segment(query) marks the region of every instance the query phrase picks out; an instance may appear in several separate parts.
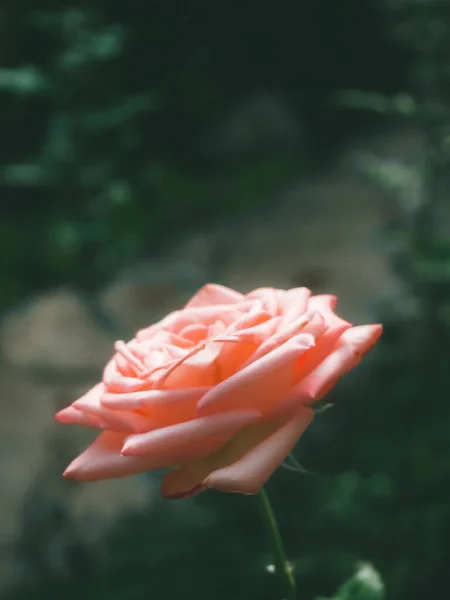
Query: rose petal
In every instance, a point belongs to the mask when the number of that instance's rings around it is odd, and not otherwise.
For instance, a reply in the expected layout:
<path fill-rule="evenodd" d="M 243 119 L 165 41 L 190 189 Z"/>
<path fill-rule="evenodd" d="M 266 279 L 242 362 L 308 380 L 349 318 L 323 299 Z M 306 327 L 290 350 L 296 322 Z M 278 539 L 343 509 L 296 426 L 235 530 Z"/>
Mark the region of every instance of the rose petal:
<path fill-rule="evenodd" d="M 192 347 L 193 343 L 176 333 L 165 330 L 160 330 L 155 332 L 151 338 L 144 341 L 140 341 L 136 339 L 129 343 L 132 348 L 134 353 L 142 359 L 145 359 L 150 351 L 155 350 L 161 350 L 162 347 L 169 346 L 174 346 L 180 348 L 180 349 Z"/>
<path fill-rule="evenodd" d="M 146 370 L 143 364 L 141 359 L 136 356 L 133 352 L 133 341 L 127 344 L 122 340 L 115 341 L 114 347 L 117 353 L 116 360 L 122 359 L 128 363 L 128 370 L 131 368 L 132 371 L 134 371 L 133 376 Z"/>
<path fill-rule="evenodd" d="M 276 323 L 279 318 L 271 318 L 269 314 L 258 306 L 258 302 L 249 312 L 245 314 L 226 330 L 219 338 L 219 340 L 214 340 L 219 350 L 216 360 L 216 364 L 219 377 L 217 383 L 234 375 L 254 354 L 262 340 L 271 335 L 276 329 Z"/>
<path fill-rule="evenodd" d="M 164 497 L 173 499 L 186 497 L 209 487 L 213 487 L 222 491 L 237 492 L 248 494 L 256 493 L 291 451 L 299 438 L 312 421 L 314 414 L 310 408 L 302 408 L 286 421 L 266 423 L 251 426 L 236 435 L 227 445 L 212 456 L 182 466 L 168 473 L 163 479 L 161 492 Z"/>
<path fill-rule="evenodd" d="M 162 351 L 167 350 L 167 346 L 161 346 L 157 348 L 149 348 L 143 362 L 147 371 L 142 374 L 142 379 L 148 379 L 156 369 L 165 368 L 165 367 L 172 359 L 167 356 L 167 352 Z M 181 348 L 177 349 L 181 352 L 183 352 Z"/>
<path fill-rule="evenodd" d="M 102 379 L 105 385 L 107 385 L 117 377 L 118 373 L 118 366 L 114 355 L 108 362 L 105 367 L 103 371 L 103 375 Z"/>
<path fill-rule="evenodd" d="M 120 376 L 118 373 L 115 378 L 108 381 L 109 382 L 104 381 L 106 388 L 109 392 L 124 393 L 149 389 L 151 384 L 145 379 L 140 379 L 132 377 Z"/>
<path fill-rule="evenodd" d="M 253 448 L 239 460 L 230 465 L 214 471 L 207 477 L 203 483 L 207 488 L 214 488 L 223 492 L 236 492 L 246 494 L 256 494 L 286 457 L 290 454 L 300 437 L 312 422 L 315 413 L 309 409 L 301 409 L 290 420 L 257 446 Z"/>
<path fill-rule="evenodd" d="M 151 430 L 155 427 L 155 423 L 149 418 L 143 415 L 129 411 L 117 411 L 111 410 L 103 405 L 101 401 L 101 397 L 105 389 L 104 385 L 101 383 L 95 386 L 91 389 L 83 396 L 72 404 L 74 408 L 87 414 L 92 415 L 105 423 L 105 428 L 109 428 L 115 431 L 119 431 L 127 433 L 138 433 Z"/>
<path fill-rule="evenodd" d="M 297 398 L 299 402 L 308 402 L 321 399 L 337 382 L 343 375 L 355 367 L 360 361 L 363 355 L 372 348 L 382 333 L 382 325 L 366 325 L 352 328 L 343 333 L 335 349 L 307 376 L 296 386 L 288 396 L 286 400 Z"/>
<path fill-rule="evenodd" d="M 168 332 L 179 336 L 181 331 L 190 325 L 201 324 L 209 326 L 219 320 L 224 322 L 225 324 L 230 325 L 238 319 L 242 313 L 250 310 L 254 303 L 253 301 L 245 299 L 238 303 L 231 303 L 215 305 L 201 306 L 188 306 L 181 310 L 171 313 L 160 322 L 138 332 L 135 339 L 140 343 L 152 341 L 155 336 L 160 335 L 162 331 Z"/>
<path fill-rule="evenodd" d="M 185 306 L 185 308 L 210 306 L 222 304 L 234 304 L 241 301 L 244 297 L 242 294 L 230 288 L 216 284 L 206 284 L 193 296 Z"/>
<path fill-rule="evenodd" d="M 153 380 L 153 384 L 155 388 L 163 386 L 171 389 L 181 389 L 189 387 L 199 387 L 212 386 L 218 383 L 220 380 L 215 361 L 221 349 L 219 345 L 212 343 L 207 343 L 201 347 L 192 350 L 186 357 L 182 357 L 175 362 Z"/>
<path fill-rule="evenodd" d="M 104 393 L 101 397 L 101 403 L 107 408 L 114 410 L 131 410 L 142 409 L 146 407 L 151 408 L 167 408 L 175 412 L 184 403 L 193 399 L 198 400 L 212 387 L 194 387 L 192 388 L 152 390 L 147 390 L 120 394 Z"/>
<path fill-rule="evenodd" d="M 382 324 L 372 324 L 370 325 L 354 326 L 343 334 L 340 340 L 341 345 L 350 345 L 361 357 L 367 353 L 375 345 L 382 333 L 383 329 Z"/>
<path fill-rule="evenodd" d="M 239 340 L 234 341 L 230 340 L 222 342 L 215 342 L 220 350 L 220 351 L 216 358 L 215 362 L 217 373 L 216 384 L 217 384 L 227 379 L 235 374 L 251 357 L 257 348 L 257 345 L 245 340 Z"/>
<path fill-rule="evenodd" d="M 55 415 L 55 419 L 60 422 L 64 424 L 75 424 L 84 426 L 92 428 L 97 428 L 102 429 L 100 419 L 92 415 L 87 414 L 79 410 L 72 406 L 68 406 L 60 411 Z"/>
<path fill-rule="evenodd" d="M 289 322 L 300 317 L 308 311 L 308 301 L 311 296 L 311 290 L 304 287 L 300 287 L 287 290 L 283 293 L 281 299 L 283 307 L 284 318 L 286 322 Z"/>
<path fill-rule="evenodd" d="M 266 322 L 273 318 L 262 306 L 261 302 L 255 301 L 248 310 L 243 311 L 233 323 L 225 330 L 219 334 L 223 337 L 234 334 L 234 333 L 243 331 Z"/>
<path fill-rule="evenodd" d="M 282 297 L 284 292 L 281 290 L 273 288 L 259 288 L 252 291 L 246 295 L 246 299 L 258 300 L 261 302 L 263 309 L 273 316 L 278 316 L 282 314 Z"/>
<path fill-rule="evenodd" d="M 336 315 L 333 311 L 337 301 L 336 296 L 326 295 L 321 296 L 313 296 L 309 302 L 309 311 L 317 312 L 324 318 L 327 328 L 316 340 L 315 346 L 298 361 L 296 378 L 299 382 L 312 372 L 332 351 L 341 336 L 344 332 L 352 327 L 351 323 L 347 322 Z"/>
<path fill-rule="evenodd" d="M 352 324 L 338 316 L 334 311 L 337 304 L 337 297 L 333 295 L 317 295 L 311 297 L 308 303 L 308 312 L 318 312 L 324 319 L 329 329 L 339 329 L 352 327 Z"/>
<path fill-rule="evenodd" d="M 201 324 L 191 324 L 183 328 L 179 333 L 181 337 L 190 341 L 196 344 L 202 341 L 207 337 L 208 331 L 208 326 Z"/>
<path fill-rule="evenodd" d="M 210 452 L 211 441 L 215 440 L 224 443 L 238 431 L 244 427 L 259 420 L 261 416 L 257 410 L 239 410 L 200 418 L 166 427 L 148 433 L 128 436 L 121 452 L 126 456 L 138 456 L 142 455 L 153 456 L 155 460 L 154 468 L 183 463 L 191 457 L 193 450 L 198 456 L 204 447 L 206 453 Z"/>
<path fill-rule="evenodd" d="M 228 337 L 237 341 L 246 342 L 258 346 L 275 334 L 281 324 L 283 317 L 271 317 L 271 318 L 260 323 L 237 330 L 232 326 L 225 332 L 223 337 Z"/>
<path fill-rule="evenodd" d="M 66 478 L 79 481 L 92 482 L 112 478 L 120 478 L 133 475 L 148 470 L 153 461 L 153 458 L 141 457 L 128 457 L 122 456 L 120 452 L 124 442 L 126 434 L 117 433 L 108 431 L 100 434 L 92 444 L 69 465 L 63 474 Z"/>
<path fill-rule="evenodd" d="M 263 342 L 251 357 L 251 362 L 254 362 L 278 347 L 300 333 L 306 333 L 311 334 L 315 340 L 326 331 L 327 327 L 323 318 L 320 314 L 315 313 L 310 315 L 305 314 L 289 323 L 280 324 L 279 329 L 269 338 Z"/>
<path fill-rule="evenodd" d="M 142 393 L 141 399 L 142 403 L 138 413 L 145 415 L 154 425 L 154 429 L 188 421 L 196 417 L 196 409 L 198 402 L 203 395 L 211 389 L 211 387 L 206 387 L 202 388 L 185 388 L 173 390 L 152 390 Z"/>
<path fill-rule="evenodd" d="M 136 377 L 136 372 L 124 357 L 120 355 L 116 355 L 115 361 L 119 374 L 125 377 Z"/>
<path fill-rule="evenodd" d="M 242 408 L 256 408 L 264 414 L 268 411 L 291 390 L 295 383 L 296 364 L 299 358 L 313 346 L 314 340 L 311 335 L 303 334 L 294 337 L 271 353 L 252 363 L 218 385 L 205 395 L 198 403 L 198 415 L 203 416 L 220 412 Z"/>

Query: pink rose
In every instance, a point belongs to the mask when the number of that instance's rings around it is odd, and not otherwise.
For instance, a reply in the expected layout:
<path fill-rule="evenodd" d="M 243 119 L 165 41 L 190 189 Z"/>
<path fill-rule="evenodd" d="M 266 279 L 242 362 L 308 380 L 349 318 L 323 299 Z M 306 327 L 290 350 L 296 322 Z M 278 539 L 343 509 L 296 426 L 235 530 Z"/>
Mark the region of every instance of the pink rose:
<path fill-rule="evenodd" d="M 102 382 L 55 416 L 60 422 L 79 424 L 104 430 L 94 442 L 68 466 L 64 474 L 67 478 L 84 481 L 123 477 L 153 469 L 173 467 L 162 480 L 162 495 L 169 498 L 182 498 L 210 487 L 227 492 L 256 493 L 290 452 L 313 419 L 312 402 L 319 400 L 334 386 L 342 375 L 355 367 L 376 342 L 382 331 L 381 325 L 353 326 L 333 313 L 337 298 L 328 295 L 314 296 L 305 287 L 286 290 L 262 288 L 245 295 L 215 284 L 208 284 L 199 290 L 184 308 L 168 315 L 159 322 L 138 332 L 132 341 L 115 343 L 116 353 L 104 370 Z"/>

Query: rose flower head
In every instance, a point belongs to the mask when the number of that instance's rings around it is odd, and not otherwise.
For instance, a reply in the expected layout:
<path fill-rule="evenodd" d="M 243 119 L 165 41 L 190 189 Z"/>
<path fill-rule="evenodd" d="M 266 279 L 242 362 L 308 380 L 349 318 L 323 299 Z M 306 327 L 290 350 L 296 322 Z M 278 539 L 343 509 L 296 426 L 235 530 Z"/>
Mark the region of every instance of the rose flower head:
<path fill-rule="evenodd" d="M 64 474 L 69 480 L 90 481 L 129 476 L 149 470 L 170 467 L 162 482 L 162 495 L 168 498 L 182 498 L 208 488 L 246 494 L 256 493 L 288 455 L 313 419 L 312 404 L 322 398 L 346 372 L 355 367 L 376 342 L 382 331 L 381 325 L 354 326 L 334 314 L 336 297 L 328 295 L 313 296 L 308 288 L 285 289 L 259 288 L 245 295 L 220 285 L 208 284 L 201 288 L 182 309 L 169 314 L 157 323 L 138 332 L 130 342 L 116 341 L 114 355 L 104 370 L 102 381 L 55 416 L 59 422 L 77 424 L 102 430 L 94 442 L 68 466 Z"/>

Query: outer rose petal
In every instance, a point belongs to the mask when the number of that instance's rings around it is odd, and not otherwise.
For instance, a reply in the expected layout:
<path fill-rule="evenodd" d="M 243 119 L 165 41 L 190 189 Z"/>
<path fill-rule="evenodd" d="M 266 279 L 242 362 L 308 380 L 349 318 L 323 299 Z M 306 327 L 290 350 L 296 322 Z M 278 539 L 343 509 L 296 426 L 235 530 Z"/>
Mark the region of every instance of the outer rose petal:
<path fill-rule="evenodd" d="M 315 340 L 321 336 L 327 329 L 324 318 L 318 313 L 311 315 L 304 315 L 292 321 L 280 325 L 278 331 L 261 343 L 259 347 L 252 356 L 250 362 L 254 362 L 283 344 L 295 336 L 301 333 L 310 333 Z"/>
<path fill-rule="evenodd" d="M 221 321 L 228 326 L 235 322 L 243 313 L 250 310 L 255 303 L 250 300 L 244 300 L 241 302 L 216 305 L 198 306 L 189 306 L 172 314 L 170 321 L 165 326 L 166 330 L 170 332 L 179 335 L 187 327 L 194 324 L 213 325 L 216 321 Z M 150 328 L 137 333 L 136 339 L 140 342 L 151 340 L 159 330 Z"/>
<path fill-rule="evenodd" d="M 153 455 L 147 456 L 122 456 L 121 451 L 127 434 L 106 431 L 100 434 L 93 443 L 68 466 L 63 475 L 68 479 L 87 482 L 99 481 L 106 479 L 127 477 L 153 469 L 169 466 L 163 457 Z M 197 460 L 218 450 L 223 445 L 223 441 L 214 439 L 204 444 L 190 447 L 184 454 L 186 460 Z"/>
<path fill-rule="evenodd" d="M 238 433 L 239 441 L 230 440 L 229 446 L 215 456 L 186 465 L 168 473 L 162 481 L 162 495 L 167 498 L 182 498 L 207 488 L 214 488 L 224 492 L 236 492 L 246 494 L 256 494 L 275 470 L 292 450 L 299 438 L 311 423 L 314 415 L 313 411 L 308 408 L 302 408 L 286 422 L 277 428 L 276 424 L 265 424 L 249 428 L 250 432 L 249 439 L 245 439 L 246 432 Z"/>
<path fill-rule="evenodd" d="M 311 373 L 333 350 L 340 337 L 344 332 L 352 327 L 350 323 L 337 316 L 333 311 L 337 301 L 335 296 L 328 295 L 312 296 L 309 302 L 309 310 L 319 313 L 325 320 L 327 327 L 326 331 L 316 339 L 316 347 L 303 356 L 299 361 L 297 367 L 297 381 L 299 381 Z"/>
<path fill-rule="evenodd" d="M 259 288 L 249 292 L 246 296 L 247 299 L 260 300 L 264 309 L 273 316 L 278 316 L 282 314 L 283 310 L 282 297 L 283 299 L 284 291 L 273 288 Z"/>
<path fill-rule="evenodd" d="M 334 310 L 336 306 L 337 302 L 336 296 L 330 295 L 317 295 L 310 298 L 308 305 L 308 312 L 317 312 L 322 315 L 328 328 L 328 331 L 333 333 L 339 331 L 341 333 L 352 326 L 352 324 L 335 314 Z"/>
<path fill-rule="evenodd" d="M 195 323 L 204 324 L 212 322 L 223 317 L 228 321 L 232 322 L 240 315 L 243 310 L 249 310 L 252 306 L 252 301 L 245 301 L 245 297 L 237 292 L 232 292 L 240 297 L 235 302 L 231 302 L 229 297 L 227 302 L 216 305 L 217 304 L 198 305 L 189 303 L 203 290 L 200 290 L 183 309 L 170 313 L 159 322 L 138 331 L 135 338 L 139 343 L 146 342 L 153 339 L 155 335 L 163 331 L 170 333 L 178 333 L 186 327 Z"/>
<path fill-rule="evenodd" d="M 313 336 L 300 334 L 268 354 L 244 368 L 228 379 L 220 383 L 204 396 L 198 403 L 198 415 L 202 416 L 242 408 L 255 408 L 260 410 L 263 414 L 273 408 L 276 403 L 285 397 L 295 384 L 295 373 L 297 360 L 314 345 Z"/>
<path fill-rule="evenodd" d="M 185 306 L 185 308 L 209 306 L 224 304 L 234 304 L 243 300 L 244 295 L 230 288 L 216 284 L 206 284 L 193 296 Z"/>
<path fill-rule="evenodd" d="M 104 391 L 104 386 L 101 382 L 91 389 L 83 396 L 72 404 L 74 408 L 87 414 L 96 417 L 99 421 L 103 423 L 102 427 L 116 431 L 127 433 L 137 433 L 153 429 L 156 425 L 150 418 L 132 411 L 114 411 L 104 406 L 101 402 L 101 397 Z"/>
<path fill-rule="evenodd" d="M 127 394 L 105 394 L 102 398 L 102 403 L 116 411 L 118 410 L 120 405 L 125 405 L 128 401 L 130 402 L 129 409 L 133 405 L 155 425 L 154 429 L 188 421 L 195 418 L 197 403 L 202 396 L 212 388 L 205 387 L 203 388 L 189 388 L 170 390 L 165 389 L 144 391 Z M 117 402 L 119 406 L 115 404 L 115 396 L 118 396 Z M 135 393 L 138 398 L 133 398 Z"/>
<path fill-rule="evenodd" d="M 306 313 L 308 309 L 308 301 L 311 296 L 311 290 L 303 287 L 301 288 L 295 288 L 288 290 L 286 290 L 282 296 L 282 302 L 284 310 L 284 318 L 285 322 L 291 321 Z"/>
<path fill-rule="evenodd" d="M 126 456 L 154 456 L 157 463 L 163 466 L 178 464 L 185 461 L 191 447 L 204 446 L 208 449 L 210 439 L 216 439 L 224 443 L 233 435 L 242 428 L 261 419 L 261 414 L 255 410 L 238 410 L 195 419 L 146 433 L 129 436 L 122 449 L 122 454 Z"/>
<path fill-rule="evenodd" d="M 118 370 L 116 358 L 115 355 L 105 367 L 102 380 L 108 391 L 119 393 L 125 393 L 137 391 L 144 389 L 148 389 L 148 383 L 145 379 L 143 380 L 135 377 L 125 376 Z"/>
<path fill-rule="evenodd" d="M 382 325 L 364 325 L 349 329 L 342 335 L 334 351 L 329 354 L 316 368 L 295 387 L 289 395 L 287 400 L 297 398 L 299 402 L 307 402 L 321 399 L 337 382 L 343 375 L 355 367 L 360 361 L 363 355 L 372 348 L 382 333 Z"/>
<path fill-rule="evenodd" d="M 120 478 L 133 475 L 151 468 L 152 460 L 145 457 L 124 457 L 120 453 L 126 434 L 122 434 L 108 431 L 99 435 L 93 443 L 68 466 L 63 475 L 67 478 L 73 480 L 90 482 L 110 478 Z"/>
<path fill-rule="evenodd" d="M 101 398 L 101 403 L 106 407 L 115 410 L 132 410 L 147 408 L 167 408 L 176 413 L 178 408 L 186 402 L 193 399 L 200 399 L 211 387 L 194 387 L 193 388 L 148 390 L 118 394 L 114 394 L 105 392 Z"/>
<path fill-rule="evenodd" d="M 229 466 L 214 471 L 206 478 L 204 485 L 209 488 L 214 488 L 224 492 L 237 492 L 245 494 L 256 494 L 277 468 L 293 449 L 298 440 L 313 420 L 314 412 L 309 409 L 301 409 L 284 425 L 260 444 L 252 449 L 238 461 Z"/>
<path fill-rule="evenodd" d="M 55 415 L 55 419 L 60 422 L 66 424 L 73 424 L 80 425 L 92 428 L 96 428 L 101 429 L 101 422 L 99 418 L 92 415 L 89 415 L 77 409 L 71 405 L 65 408 L 60 411 Z"/>
<path fill-rule="evenodd" d="M 372 324 L 370 325 L 354 326 L 343 334 L 340 340 L 340 344 L 352 346 L 354 349 L 361 357 L 367 353 L 375 344 L 381 335 L 383 328 L 381 324 Z"/>

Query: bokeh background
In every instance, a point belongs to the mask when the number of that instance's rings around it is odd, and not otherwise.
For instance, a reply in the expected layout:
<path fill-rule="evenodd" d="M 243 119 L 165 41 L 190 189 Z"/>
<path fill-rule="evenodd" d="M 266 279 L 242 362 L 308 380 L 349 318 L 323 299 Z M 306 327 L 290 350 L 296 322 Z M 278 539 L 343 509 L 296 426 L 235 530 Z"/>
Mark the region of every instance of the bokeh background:
<path fill-rule="evenodd" d="M 448 596 L 448 563 L 450 556 L 450 230 L 448 184 L 450 141 L 450 5 L 444 0 L 231 0 L 222 3 L 203 0 L 89 0 L 3 0 L 0 9 L 0 312 L 0 592 L 6 600 L 62 599 L 135 600 L 195 597 L 199 600 L 272 600 L 280 595 L 254 499 L 208 492 L 187 501 L 162 502 L 158 493 L 159 473 L 94 484 L 74 484 L 60 478 L 65 464 L 91 441 L 94 433 L 53 423 L 52 414 L 96 382 L 117 338 L 122 340 L 184 302 L 202 284 L 211 280 L 246 291 L 258 286 L 305 286 L 339 295 L 340 314 L 355 323 L 383 321 L 386 331 L 377 349 L 330 395 L 335 407 L 319 416 L 294 453 L 308 474 L 281 467 L 267 485 L 299 586 L 301 599 L 410 600 Z"/>

